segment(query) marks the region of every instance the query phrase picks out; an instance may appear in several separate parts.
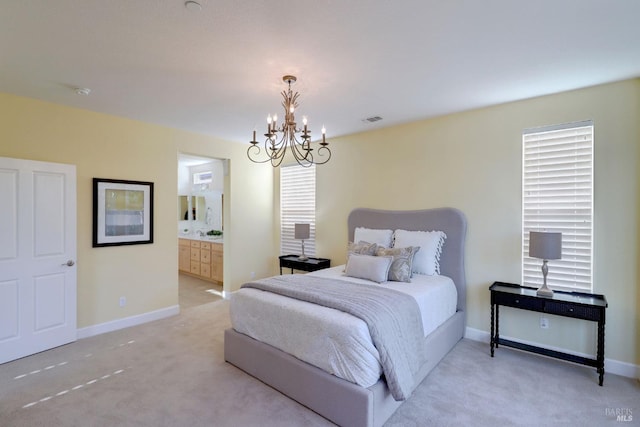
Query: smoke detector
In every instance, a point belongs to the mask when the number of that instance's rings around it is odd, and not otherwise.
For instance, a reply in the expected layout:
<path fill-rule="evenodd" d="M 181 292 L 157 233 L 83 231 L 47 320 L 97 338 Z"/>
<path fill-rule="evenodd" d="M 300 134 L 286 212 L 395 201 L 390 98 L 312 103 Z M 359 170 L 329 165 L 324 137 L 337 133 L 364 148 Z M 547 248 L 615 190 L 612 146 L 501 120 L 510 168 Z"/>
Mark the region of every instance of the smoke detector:
<path fill-rule="evenodd" d="M 91 91 L 92 90 L 88 88 L 84 88 L 76 87 L 74 90 L 77 95 L 81 95 L 88 96 Z"/>

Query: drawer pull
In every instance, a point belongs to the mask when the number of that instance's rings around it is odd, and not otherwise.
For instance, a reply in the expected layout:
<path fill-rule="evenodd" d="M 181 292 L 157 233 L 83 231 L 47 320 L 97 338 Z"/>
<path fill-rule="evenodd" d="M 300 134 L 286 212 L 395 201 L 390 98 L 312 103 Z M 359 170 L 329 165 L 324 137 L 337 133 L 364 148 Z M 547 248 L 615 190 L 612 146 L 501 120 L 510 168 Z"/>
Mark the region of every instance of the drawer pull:
<path fill-rule="evenodd" d="M 516 298 L 515 303 L 519 303 L 519 299 L 517 299 Z"/>
<path fill-rule="evenodd" d="M 570 312 L 574 312 L 574 308 L 569 308 L 568 311 Z"/>

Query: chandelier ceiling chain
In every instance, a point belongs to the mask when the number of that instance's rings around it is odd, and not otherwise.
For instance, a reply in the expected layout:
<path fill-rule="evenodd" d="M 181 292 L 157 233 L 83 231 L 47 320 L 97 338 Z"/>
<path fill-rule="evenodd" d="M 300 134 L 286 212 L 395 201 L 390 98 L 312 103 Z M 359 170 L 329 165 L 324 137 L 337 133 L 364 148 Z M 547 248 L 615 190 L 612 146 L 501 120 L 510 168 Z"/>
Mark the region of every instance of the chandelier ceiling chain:
<path fill-rule="evenodd" d="M 314 157 L 314 150 L 311 146 L 311 132 L 308 128 L 307 117 L 303 115 L 303 126 L 298 129 L 294 113 L 298 106 L 299 93 L 291 91 L 291 85 L 296 82 L 297 78 L 291 75 L 286 75 L 281 79 L 288 84 L 288 89 L 281 92 L 283 98 L 282 105 L 285 111 L 284 121 L 278 125 L 278 117 L 274 113 L 273 117 L 269 114 L 267 118 L 267 131 L 264 135 L 265 139 L 262 148 L 256 138 L 256 130 L 253 131 L 253 138 L 247 151 L 248 158 L 255 163 L 262 163 L 271 162 L 273 167 L 278 167 L 284 159 L 289 148 L 293 157 L 301 166 L 308 167 L 314 164 L 323 164 L 328 162 L 332 154 L 325 137 L 326 131 L 323 125 L 321 130 L 322 138 Z M 260 155 L 263 150 L 266 156 Z"/>

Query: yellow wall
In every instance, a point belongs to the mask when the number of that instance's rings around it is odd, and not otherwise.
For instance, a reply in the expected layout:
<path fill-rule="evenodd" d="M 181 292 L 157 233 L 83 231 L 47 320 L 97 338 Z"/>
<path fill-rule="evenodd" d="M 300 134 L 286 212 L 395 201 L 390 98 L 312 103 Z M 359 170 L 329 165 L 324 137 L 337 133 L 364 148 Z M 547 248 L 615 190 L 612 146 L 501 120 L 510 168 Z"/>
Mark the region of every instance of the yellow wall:
<path fill-rule="evenodd" d="M 594 292 L 604 293 L 608 300 L 606 344 L 606 358 L 640 365 L 639 317 L 640 295 L 639 241 L 640 194 L 640 79 L 617 83 L 461 113 L 331 140 L 332 161 L 317 168 L 317 255 L 331 257 L 334 265 L 344 262 L 347 236 L 346 217 L 355 206 L 405 210 L 453 205 L 466 213 L 469 225 L 467 240 L 468 327 L 485 331 L 489 329 L 489 285 L 495 280 L 519 282 L 520 276 L 521 168 L 521 133 L 524 128 L 589 119 L 595 120 L 595 243 Z M 225 290 L 235 290 L 255 272 L 258 278 L 277 272 L 277 199 L 271 166 L 249 163 L 244 145 L 182 131 L 0 93 L 0 156 L 75 164 L 78 172 L 78 327 L 85 327 L 178 304 L 176 212 L 178 152 L 230 159 L 230 177 L 225 184 Z M 101 248 L 91 248 L 92 177 L 153 181 L 155 185 L 155 217 L 154 244 Z M 583 323 L 552 317 L 549 330 L 539 330 L 538 315 L 505 311 L 501 331 L 509 335 L 579 352 L 593 353 L 594 331 Z M 128 306 L 118 308 L 118 297 L 127 296 Z"/>
<path fill-rule="evenodd" d="M 275 271 L 273 212 L 273 172 L 270 166 L 253 164 L 247 160 L 244 146 L 210 137 L 164 127 L 0 93 L 0 156 L 72 164 L 77 166 L 77 214 L 78 328 L 87 327 L 172 306 L 178 304 L 177 227 L 177 161 L 179 152 L 204 156 L 230 159 L 230 175 L 225 187 L 225 291 L 237 289 L 254 271 L 258 277 L 272 275 Z M 146 181 L 155 182 L 154 244 L 92 248 L 92 177 Z M 118 304 L 120 296 L 127 296 L 127 305 L 121 309 Z"/>
<path fill-rule="evenodd" d="M 594 292 L 605 294 L 609 302 L 606 331 L 606 358 L 640 365 L 640 346 L 638 314 L 640 291 L 638 266 L 640 233 L 637 226 L 640 215 L 639 183 L 640 179 L 640 79 L 621 82 L 461 113 L 331 140 L 332 161 L 317 168 L 317 255 L 332 258 L 334 265 L 345 261 L 347 236 L 346 219 L 350 210 L 356 207 L 395 209 L 414 209 L 449 206 L 461 209 L 468 218 L 466 265 L 468 284 L 468 327 L 489 331 L 490 308 L 488 287 L 495 281 L 519 283 L 521 271 L 521 135 L 524 128 L 593 119 L 595 127 L 595 205 Z M 505 309 L 501 321 L 501 334 L 593 355 L 595 328 L 586 323 L 551 316 L 549 330 L 541 330 L 538 325 L 539 315 Z"/>

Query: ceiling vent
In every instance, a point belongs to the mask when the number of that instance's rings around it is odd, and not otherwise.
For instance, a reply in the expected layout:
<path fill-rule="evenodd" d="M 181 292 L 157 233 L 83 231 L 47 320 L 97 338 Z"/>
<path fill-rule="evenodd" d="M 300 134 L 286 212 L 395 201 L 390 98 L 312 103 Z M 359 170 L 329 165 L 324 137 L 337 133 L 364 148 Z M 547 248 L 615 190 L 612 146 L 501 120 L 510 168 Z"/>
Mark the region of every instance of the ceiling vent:
<path fill-rule="evenodd" d="M 378 116 L 371 116 L 373 117 L 369 117 L 361 120 L 366 123 L 371 123 L 376 122 L 382 120 L 382 117 Z"/>

